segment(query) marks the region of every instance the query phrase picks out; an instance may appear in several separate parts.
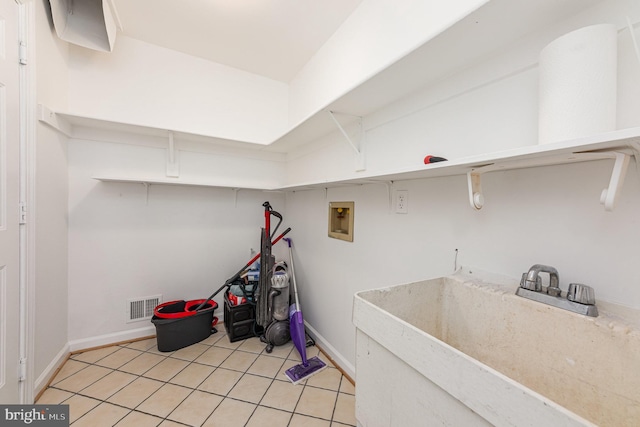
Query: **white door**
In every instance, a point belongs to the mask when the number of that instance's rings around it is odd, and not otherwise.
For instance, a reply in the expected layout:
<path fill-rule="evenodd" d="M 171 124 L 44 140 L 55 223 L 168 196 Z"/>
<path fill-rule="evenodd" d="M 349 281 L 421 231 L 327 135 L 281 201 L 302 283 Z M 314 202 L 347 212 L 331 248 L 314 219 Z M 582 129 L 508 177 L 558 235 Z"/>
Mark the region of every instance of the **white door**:
<path fill-rule="evenodd" d="M 0 403 L 20 403 L 18 376 L 19 348 L 19 191 L 19 105 L 18 6 L 15 0 L 0 0 Z"/>

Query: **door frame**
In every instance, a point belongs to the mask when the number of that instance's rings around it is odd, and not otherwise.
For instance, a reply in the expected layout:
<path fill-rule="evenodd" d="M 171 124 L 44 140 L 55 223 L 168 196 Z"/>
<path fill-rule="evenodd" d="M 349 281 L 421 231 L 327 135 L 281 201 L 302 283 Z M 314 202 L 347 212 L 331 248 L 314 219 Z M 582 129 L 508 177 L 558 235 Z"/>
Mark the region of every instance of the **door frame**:
<path fill-rule="evenodd" d="M 35 8 L 32 0 L 15 0 L 19 9 L 19 42 L 23 47 L 23 54 L 26 64 L 21 63 L 19 73 L 20 127 L 19 136 L 20 156 L 19 197 L 20 204 L 26 206 L 26 221 L 19 226 L 20 243 L 19 276 L 20 299 L 19 304 L 19 359 L 22 380 L 19 385 L 20 402 L 24 404 L 34 403 L 34 392 L 35 380 L 34 375 L 35 341 L 35 228 L 33 220 L 35 216 L 35 181 L 36 113 L 37 103 L 35 93 L 35 25 Z"/>

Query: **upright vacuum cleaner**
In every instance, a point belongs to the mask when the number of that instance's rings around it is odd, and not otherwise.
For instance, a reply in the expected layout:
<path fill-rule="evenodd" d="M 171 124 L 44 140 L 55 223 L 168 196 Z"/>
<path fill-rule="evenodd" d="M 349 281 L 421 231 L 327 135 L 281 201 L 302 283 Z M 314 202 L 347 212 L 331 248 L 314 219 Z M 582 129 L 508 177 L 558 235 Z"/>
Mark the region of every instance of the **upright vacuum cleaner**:
<path fill-rule="evenodd" d="M 292 230 L 289 227 L 274 239 L 273 238 L 277 229 L 282 221 L 282 217 L 279 213 L 272 211 L 268 201 L 263 204 L 265 208 L 265 217 L 267 217 L 267 225 L 270 215 L 272 214 L 280 218 L 278 225 L 272 234 L 263 231 L 261 237 L 261 252 L 253 257 L 249 262 L 230 278 L 219 288 L 215 291 L 194 310 L 196 312 L 201 310 L 220 292 L 224 289 L 228 290 L 231 285 L 250 269 L 250 268 L 259 258 L 261 261 L 261 267 L 266 259 L 272 260 L 271 251 L 271 247 L 283 238 L 287 234 Z M 268 250 L 268 255 L 263 252 Z M 270 214 L 267 216 L 267 211 Z M 264 241 L 265 237 L 267 241 Z"/>
<path fill-rule="evenodd" d="M 290 306 L 289 311 L 289 327 L 292 340 L 302 359 L 302 363 L 294 366 L 286 370 L 285 374 L 290 381 L 295 385 L 326 368 L 326 364 L 317 356 L 307 359 L 306 350 L 306 336 L 303 316 L 300 306 L 294 271 L 292 248 L 292 242 L 290 238 L 283 238 L 287 242 L 289 248 L 291 276 L 293 284 L 295 297 L 295 303 Z"/>
<path fill-rule="evenodd" d="M 270 354 L 274 346 L 279 346 L 287 343 L 290 339 L 288 316 L 289 294 L 289 278 L 284 265 L 277 265 L 271 253 L 271 239 L 282 221 L 282 217 L 278 212 L 274 211 L 267 200 L 263 205 L 265 209 L 265 227 L 262 232 L 261 241 L 261 252 L 260 275 L 258 285 L 257 304 L 256 323 L 263 328 L 264 334 L 259 338 L 267 344 L 265 351 Z M 280 219 L 273 232 L 270 231 L 270 219 L 272 215 Z"/>

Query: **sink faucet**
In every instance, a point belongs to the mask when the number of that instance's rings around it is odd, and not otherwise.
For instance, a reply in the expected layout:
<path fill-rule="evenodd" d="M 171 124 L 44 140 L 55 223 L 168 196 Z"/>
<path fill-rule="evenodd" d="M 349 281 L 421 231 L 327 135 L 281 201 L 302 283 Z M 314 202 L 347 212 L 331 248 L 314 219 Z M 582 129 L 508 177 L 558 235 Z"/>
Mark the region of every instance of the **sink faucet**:
<path fill-rule="evenodd" d="M 554 267 L 538 264 L 531 266 L 528 272 L 525 279 L 528 289 L 535 290 L 538 284 L 538 279 L 539 273 L 543 272 L 548 273 L 550 277 L 550 281 L 549 286 L 547 289 L 547 294 L 554 296 L 558 296 L 562 293 L 559 287 L 559 276 L 558 271 Z"/>
<path fill-rule="evenodd" d="M 597 317 L 598 315 L 593 288 L 583 284 L 577 283 L 570 283 L 568 292 L 563 297 L 559 284 L 559 276 L 558 272 L 554 267 L 538 264 L 531 266 L 527 273 L 523 273 L 519 288 L 516 291 L 516 295 L 542 303 L 588 316 Z M 549 287 L 543 289 L 540 273 L 548 273 L 550 277 Z"/>

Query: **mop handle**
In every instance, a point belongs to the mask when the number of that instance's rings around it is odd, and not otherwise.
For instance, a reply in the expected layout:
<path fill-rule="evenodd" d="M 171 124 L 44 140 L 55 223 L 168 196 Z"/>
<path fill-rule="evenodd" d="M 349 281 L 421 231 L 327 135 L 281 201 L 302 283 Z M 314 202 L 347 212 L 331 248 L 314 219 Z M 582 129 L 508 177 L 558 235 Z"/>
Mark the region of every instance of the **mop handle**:
<path fill-rule="evenodd" d="M 207 299 L 201 304 L 197 307 L 195 311 L 197 311 L 204 307 L 208 301 L 209 301 L 223 289 L 229 285 L 234 281 L 248 268 L 256 261 L 260 258 L 260 253 L 258 253 L 240 270 L 233 276 L 229 279 L 217 290 Z M 276 239 L 271 242 L 272 245 L 274 245 L 279 241 L 287 234 L 291 231 L 291 228 L 289 227 L 280 234 Z"/>
<path fill-rule="evenodd" d="M 294 288 L 295 300 L 297 310 L 300 310 L 300 306 L 299 301 L 297 289 L 295 276 L 295 272 L 293 262 L 292 243 L 292 239 L 290 238 L 283 239 L 287 242 L 289 249 L 291 269 L 291 275 L 293 283 Z"/>

